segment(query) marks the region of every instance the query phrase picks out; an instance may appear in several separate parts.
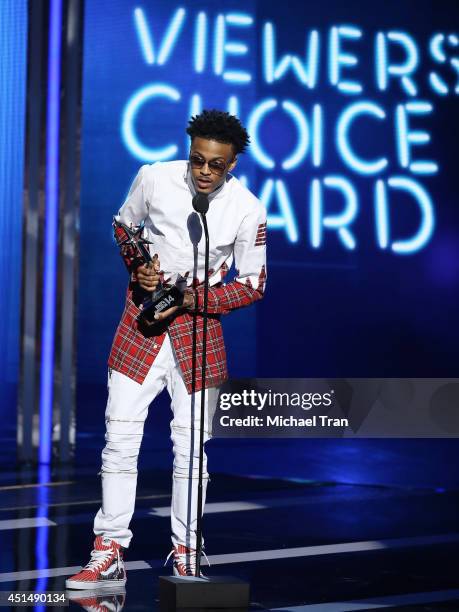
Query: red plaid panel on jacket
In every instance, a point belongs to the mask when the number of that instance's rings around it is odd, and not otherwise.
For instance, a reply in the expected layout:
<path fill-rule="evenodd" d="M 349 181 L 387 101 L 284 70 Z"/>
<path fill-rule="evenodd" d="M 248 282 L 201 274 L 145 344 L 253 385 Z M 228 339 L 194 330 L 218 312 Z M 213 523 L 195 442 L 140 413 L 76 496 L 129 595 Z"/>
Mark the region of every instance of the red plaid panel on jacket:
<path fill-rule="evenodd" d="M 109 367 L 124 374 L 130 378 L 141 384 L 145 378 L 161 347 L 164 338 L 164 334 L 159 336 L 145 337 L 138 328 L 137 317 L 140 313 L 140 309 L 136 306 L 132 300 L 132 291 L 128 289 L 124 311 L 114 337 L 109 357 L 108 363 Z"/>
<path fill-rule="evenodd" d="M 249 305 L 263 297 L 266 275 L 264 266 L 263 265 L 258 278 L 258 285 L 256 289 L 253 289 L 250 279 L 246 279 L 245 284 L 235 281 L 230 282 L 226 285 L 209 288 L 207 311 L 209 313 L 216 313 L 227 314 L 232 310 Z M 198 310 L 202 311 L 204 306 L 204 285 L 200 284 L 197 289 L 198 302 L 197 306 Z"/>
<path fill-rule="evenodd" d="M 156 336 L 146 337 L 138 327 L 137 318 L 141 311 L 132 300 L 132 290 L 128 289 L 124 312 L 115 334 L 108 361 L 109 367 L 124 374 L 138 383 L 142 384 L 162 345 L 166 332 Z M 218 316 L 211 314 L 247 305 L 261 298 L 259 291 L 234 281 L 225 286 L 210 288 L 207 330 L 206 388 L 218 386 L 228 379 L 226 354 L 221 323 Z M 201 390 L 201 375 L 203 344 L 203 315 L 185 312 L 172 320 L 167 328 L 177 357 L 188 392 L 192 392 L 192 349 L 193 325 L 195 320 L 197 341 L 196 354 L 196 391 Z M 200 308 L 202 304 L 203 285 L 197 288 Z"/>

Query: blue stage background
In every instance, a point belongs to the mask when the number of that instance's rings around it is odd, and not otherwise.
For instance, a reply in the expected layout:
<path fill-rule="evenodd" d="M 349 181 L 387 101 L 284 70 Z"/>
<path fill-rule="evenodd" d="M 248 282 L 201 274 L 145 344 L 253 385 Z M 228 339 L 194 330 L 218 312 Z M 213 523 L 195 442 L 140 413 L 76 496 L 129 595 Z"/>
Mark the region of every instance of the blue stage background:
<path fill-rule="evenodd" d="M 15 438 L 17 394 L 19 377 L 20 335 L 20 303 L 22 250 L 23 180 L 25 149 L 25 122 L 26 116 L 25 105 L 27 66 L 27 0 L 1 0 L 0 5 L 1 34 L 0 39 L 0 178 L 0 281 L 3 289 L 0 304 L 0 386 L 1 390 L 0 409 L 0 420 L 3 440 Z"/>
<path fill-rule="evenodd" d="M 187 157 L 189 143 L 184 131 L 190 115 L 212 106 L 236 112 L 249 128 L 254 144 L 234 170 L 268 206 L 268 285 L 264 302 L 224 318 L 231 376 L 296 377 L 444 377 L 457 375 L 459 276 L 458 142 L 459 8 L 456 2 L 444 0 L 440 7 L 429 1 L 390 1 L 379 4 L 353 1 L 291 2 L 287 7 L 277 2 L 229 1 L 219 7 L 212 2 L 144 2 L 92 0 L 85 7 L 78 353 L 79 425 L 102 422 L 93 400 L 104 402 L 107 354 L 123 305 L 127 276 L 112 239 L 111 220 L 121 204 L 141 163 Z"/>

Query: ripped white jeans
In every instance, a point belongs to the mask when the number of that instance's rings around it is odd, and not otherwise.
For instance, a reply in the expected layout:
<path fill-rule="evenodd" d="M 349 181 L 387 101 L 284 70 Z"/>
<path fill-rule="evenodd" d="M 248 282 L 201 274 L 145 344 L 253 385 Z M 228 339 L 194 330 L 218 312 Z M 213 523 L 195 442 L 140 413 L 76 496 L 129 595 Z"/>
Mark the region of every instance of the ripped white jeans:
<path fill-rule="evenodd" d="M 166 334 L 163 344 L 142 385 L 115 370 L 110 372 L 108 384 L 108 399 L 105 417 L 106 421 L 105 447 L 102 452 L 102 506 L 94 519 L 94 534 L 112 538 L 124 547 L 128 547 L 132 537 L 129 525 L 134 511 L 137 480 L 137 461 L 143 435 L 144 424 L 150 403 L 166 386 L 170 396 L 173 418 L 171 422 L 171 436 L 174 456 L 173 469 L 171 515 L 172 541 L 175 546 L 181 544 L 192 548 L 196 548 L 196 523 L 199 465 L 199 437 L 201 393 L 188 394 L 169 336 Z M 217 387 L 205 391 L 205 410 L 204 443 L 211 437 L 211 429 L 218 393 Z M 206 453 L 203 453 L 203 509 L 208 479 Z"/>

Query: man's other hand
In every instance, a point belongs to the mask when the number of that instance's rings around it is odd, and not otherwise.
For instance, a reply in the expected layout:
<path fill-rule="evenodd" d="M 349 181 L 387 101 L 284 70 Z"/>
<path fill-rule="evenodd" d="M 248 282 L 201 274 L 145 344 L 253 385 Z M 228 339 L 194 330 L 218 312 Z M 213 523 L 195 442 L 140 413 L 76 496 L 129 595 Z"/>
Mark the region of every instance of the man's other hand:
<path fill-rule="evenodd" d="M 181 306 L 174 306 L 162 312 L 155 315 L 155 321 L 161 321 L 169 317 L 175 313 L 180 309 L 194 309 L 195 305 L 195 299 L 193 293 L 185 293 L 183 297 L 183 302 Z"/>

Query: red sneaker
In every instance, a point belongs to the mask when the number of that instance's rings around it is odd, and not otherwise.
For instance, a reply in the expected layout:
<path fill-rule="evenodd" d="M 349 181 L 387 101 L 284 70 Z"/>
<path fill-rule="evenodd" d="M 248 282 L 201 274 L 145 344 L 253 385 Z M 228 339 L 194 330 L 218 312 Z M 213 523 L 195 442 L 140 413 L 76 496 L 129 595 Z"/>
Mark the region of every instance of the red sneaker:
<path fill-rule="evenodd" d="M 166 565 L 169 558 L 173 555 L 173 576 L 190 577 L 196 577 L 196 550 L 179 544 L 178 546 L 173 548 L 169 554 L 164 565 Z M 206 560 L 208 565 L 210 564 L 203 550 L 202 553 Z M 206 576 L 200 571 L 200 578 L 206 578 Z"/>
<path fill-rule="evenodd" d="M 113 540 L 107 537 L 97 536 L 94 542 L 94 548 L 91 554 L 91 558 L 87 565 L 78 573 L 66 580 L 66 588 L 71 589 L 82 589 L 111 588 L 124 585 L 126 582 L 126 574 L 123 561 L 123 547 Z"/>

